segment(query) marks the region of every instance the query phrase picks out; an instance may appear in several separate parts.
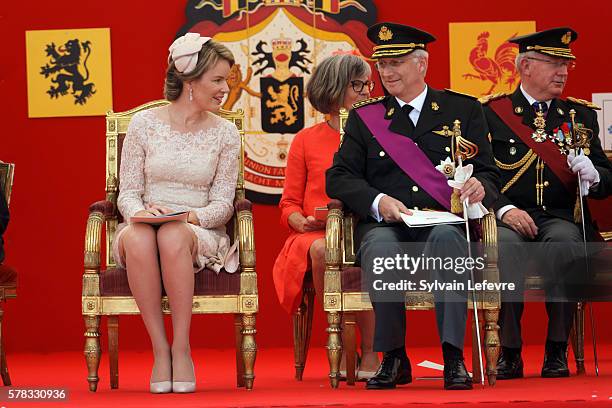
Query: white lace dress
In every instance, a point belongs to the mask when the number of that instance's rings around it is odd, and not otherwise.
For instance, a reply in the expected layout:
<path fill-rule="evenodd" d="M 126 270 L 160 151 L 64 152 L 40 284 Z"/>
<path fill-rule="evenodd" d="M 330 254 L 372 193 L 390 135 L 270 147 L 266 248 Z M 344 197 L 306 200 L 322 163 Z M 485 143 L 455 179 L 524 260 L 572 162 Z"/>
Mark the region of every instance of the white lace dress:
<path fill-rule="evenodd" d="M 117 205 L 126 222 L 119 224 L 113 245 L 114 260 L 124 268 L 124 261 L 119 257 L 118 243 L 130 217 L 150 203 L 170 208 L 175 211 L 196 211 L 200 226 L 188 224 L 196 234 L 198 242 L 197 264 L 194 268 L 196 272 L 206 268 L 219 272 L 223 267 L 230 248 L 230 241 L 224 226 L 231 219 L 233 212 L 233 202 L 239 167 L 238 158 L 240 143 L 239 132 L 233 123 L 216 116 L 212 127 L 195 132 L 182 133 L 171 129 L 170 125 L 159 117 L 156 108 L 134 114 L 129 126 L 122 149 L 120 172 L 120 189 Z"/>

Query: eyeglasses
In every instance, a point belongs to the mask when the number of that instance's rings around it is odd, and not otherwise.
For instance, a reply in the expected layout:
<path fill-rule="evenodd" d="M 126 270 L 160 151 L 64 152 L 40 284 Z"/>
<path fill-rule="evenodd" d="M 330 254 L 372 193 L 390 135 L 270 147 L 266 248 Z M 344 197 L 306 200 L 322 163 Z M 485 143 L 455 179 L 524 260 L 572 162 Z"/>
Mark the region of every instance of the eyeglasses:
<path fill-rule="evenodd" d="M 407 61 L 407 59 L 405 60 L 397 60 L 381 61 L 377 61 L 375 64 L 376 69 L 379 71 L 386 69 L 390 69 L 395 70 L 398 68 Z"/>
<path fill-rule="evenodd" d="M 367 80 L 367 81 L 356 80 L 352 80 L 350 83 L 354 92 L 359 93 L 363 91 L 366 86 L 370 92 L 374 89 L 375 84 L 374 81 Z"/>
<path fill-rule="evenodd" d="M 548 60 L 532 57 L 527 57 L 526 59 L 538 61 L 545 63 L 557 69 L 564 68 L 565 68 L 569 71 L 573 70 L 576 66 L 576 62 L 574 61 L 554 61 Z"/>

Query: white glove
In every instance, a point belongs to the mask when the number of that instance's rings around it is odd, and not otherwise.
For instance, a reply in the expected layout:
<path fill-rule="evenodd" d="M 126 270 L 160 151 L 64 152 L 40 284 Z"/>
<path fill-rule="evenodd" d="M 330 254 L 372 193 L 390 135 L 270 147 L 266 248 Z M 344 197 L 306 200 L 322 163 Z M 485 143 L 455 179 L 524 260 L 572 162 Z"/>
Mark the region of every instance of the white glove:
<path fill-rule="evenodd" d="M 460 190 L 462 189 L 464 185 L 470 178 L 473 172 L 473 164 L 469 164 L 465 166 L 459 165 L 455 170 L 454 178 L 447 180 L 447 184 L 451 187 Z M 480 219 L 485 216 L 488 212 L 487 208 L 483 206 L 481 202 L 475 203 L 468 203 L 467 210 L 467 214 L 469 219 Z"/>
<path fill-rule="evenodd" d="M 581 190 L 581 196 L 587 196 L 591 187 L 600 182 L 600 176 L 598 172 L 590 159 L 581 152 L 577 157 L 572 153 L 568 154 L 567 161 L 571 171 L 575 174 L 579 173 L 582 181 Z"/>

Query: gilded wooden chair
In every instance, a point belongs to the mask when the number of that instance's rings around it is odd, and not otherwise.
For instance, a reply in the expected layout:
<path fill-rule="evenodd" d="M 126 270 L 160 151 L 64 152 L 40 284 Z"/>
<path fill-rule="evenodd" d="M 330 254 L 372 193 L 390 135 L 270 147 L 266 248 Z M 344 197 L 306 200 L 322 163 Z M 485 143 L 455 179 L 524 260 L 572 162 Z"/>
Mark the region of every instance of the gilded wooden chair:
<path fill-rule="evenodd" d="M 577 309 L 574 319 L 573 326 L 570 336 L 570 341 L 574 354 L 577 374 L 582 375 L 586 374 L 586 370 L 584 362 L 585 321 L 585 313 L 587 306 L 587 302 L 578 302 Z M 602 231 L 600 233 L 605 242 L 612 242 L 612 231 Z M 540 289 L 543 284 L 537 277 L 533 277 L 529 283 L 531 285 L 536 289 Z M 605 152 L 608 160 L 612 161 L 612 151 L 606 150 Z M 606 271 L 610 270 L 609 264 L 607 265 Z M 608 277 L 611 273 L 607 273 Z M 607 201 L 611 200 L 609 197 Z"/>
<path fill-rule="evenodd" d="M 311 272 L 307 271 L 303 282 L 301 300 L 299 307 L 293 316 L 294 355 L 295 367 L 295 377 L 298 381 L 302 381 L 303 373 L 305 368 L 309 347 L 314 310 L 314 303 L 315 291 Z"/>
<path fill-rule="evenodd" d="M 339 365 L 342 352 L 349 356 L 355 354 L 356 346 L 355 336 L 356 312 L 373 309 L 367 292 L 362 292 L 361 279 L 361 268 L 355 266 L 356 250 L 353 240 L 353 232 L 358 219 L 337 200 L 329 202 L 326 232 L 326 260 L 324 306 L 328 319 L 328 357 L 330 364 L 330 381 L 333 388 L 338 387 L 339 377 Z M 477 302 L 481 325 L 484 323 L 484 339 L 483 346 L 486 358 L 486 375 L 490 386 L 496 383 L 496 364 L 499 351 L 499 328 L 497 324 L 500 305 L 500 294 L 496 291 L 483 291 L 478 293 Z M 483 235 L 482 244 L 485 254 L 486 264 L 482 273 L 487 282 L 499 282 L 499 272 L 497 268 L 497 234 L 495 216 L 491 211 L 481 222 Z M 433 294 L 425 292 L 407 292 L 406 297 L 406 310 L 431 310 L 435 309 Z M 473 369 L 475 382 L 480 382 L 480 361 L 476 344 L 477 336 L 473 335 Z M 347 384 L 353 385 L 355 381 L 355 361 L 347 357 Z M 341 111 L 341 130 L 349 113 Z M 344 346 L 341 340 L 341 320 L 344 320 Z M 471 297 L 467 305 L 473 309 Z M 473 323 L 473 334 L 476 328 Z"/>
<path fill-rule="evenodd" d="M 86 326 L 84 353 L 88 370 L 89 391 L 96 391 L 99 379 L 98 374 L 101 353 L 100 340 L 100 323 L 102 315 L 107 317 L 108 342 L 110 367 L 110 384 L 113 389 L 118 388 L 118 341 L 119 315 L 138 315 L 139 311 L 129 288 L 125 269 L 117 267 L 111 250 L 116 228 L 121 218 L 116 206 L 119 183 L 119 171 L 122 145 L 131 117 L 138 112 L 168 104 L 166 100 L 157 100 L 124 112 L 108 112 L 106 116 L 106 199 L 90 205 L 86 229 L 82 294 L 82 312 Z M 234 314 L 237 379 L 237 386 L 252 389 L 254 378 L 254 365 L 257 351 L 255 339 L 255 316 L 258 310 L 257 278 L 255 266 L 255 253 L 251 204 L 245 197 L 244 182 L 244 146 L 243 113 L 241 109 L 235 112 L 221 110 L 220 116 L 233 122 L 240 132 L 242 144 L 239 160 L 240 168 L 234 203 L 235 214 L 226 227 L 232 242 L 238 241 L 240 267 L 238 272 L 230 274 L 223 271 L 218 274 L 206 269 L 196 274 L 193 301 L 193 314 Z M 168 301 L 165 295 L 161 300 L 164 314 L 170 314 Z M 101 266 L 102 242 L 102 231 L 104 230 L 105 264 Z"/>
<path fill-rule="evenodd" d="M 5 348 L 5 337 L 2 328 L 3 314 L 4 316 L 3 304 L 7 299 L 16 298 L 17 282 L 17 273 L 15 269 L 8 265 L 0 264 L 0 375 L 5 386 L 10 386 L 11 382 L 6 361 Z M 5 163 L 0 161 L 0 194 L 3 194 L 8 205 L 9 204 L 12 190 L 15 164 Z"/>

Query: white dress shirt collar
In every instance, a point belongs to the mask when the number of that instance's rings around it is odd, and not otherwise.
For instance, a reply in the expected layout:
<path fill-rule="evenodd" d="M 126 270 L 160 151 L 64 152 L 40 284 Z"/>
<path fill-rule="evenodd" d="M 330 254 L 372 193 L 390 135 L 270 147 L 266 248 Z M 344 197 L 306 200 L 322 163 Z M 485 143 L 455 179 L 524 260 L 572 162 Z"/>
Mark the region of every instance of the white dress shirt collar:
<path fill-rule="evenodd" d="M 522 93 L 532 107 L 534 102 L 543 102 L 541 101 L 538 101 L 526 92 L 522 84 L 520 85 L 520 89 Z M 550 108 L 551 102 L 551 100 L 547 100 L 547 101 L 542 101 L 544 102 L 546 103 L 548 108 Z"/>
<path fill-rule="evenodd" d="M 396 97 L 396 99 L 401 109 L 404 105 L 408 104 L 413 107 L 413 110 L 418 112 L 419 113 L 421 112 L 427 95 L 428 88 L 426 84 L 425 83 L 425 87 L 423 91 L 416 97 L 412 100 L 408 102 L 406 102 Z"/>

